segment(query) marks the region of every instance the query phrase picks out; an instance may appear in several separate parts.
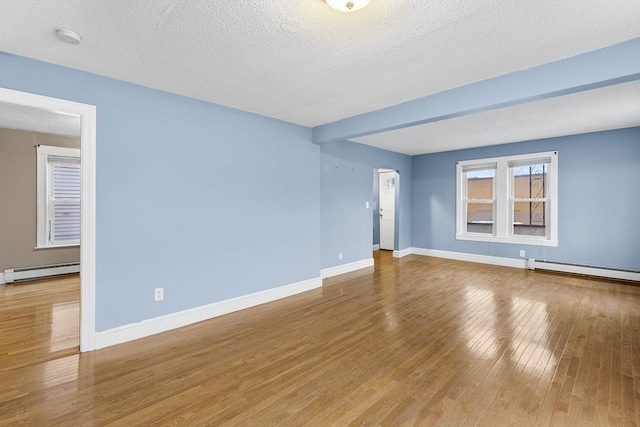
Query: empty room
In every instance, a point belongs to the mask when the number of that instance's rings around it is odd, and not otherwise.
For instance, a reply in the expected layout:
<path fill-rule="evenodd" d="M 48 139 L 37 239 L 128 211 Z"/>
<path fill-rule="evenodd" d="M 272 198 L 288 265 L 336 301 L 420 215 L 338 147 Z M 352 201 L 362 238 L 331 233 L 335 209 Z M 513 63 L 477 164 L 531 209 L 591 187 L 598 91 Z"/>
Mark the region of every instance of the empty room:
<path fill-rule="evenodd" d="M 0 0 L 0 426 L 430 426 L 640 426 L 640 2 L 636 0 L 127 0 Z"/>

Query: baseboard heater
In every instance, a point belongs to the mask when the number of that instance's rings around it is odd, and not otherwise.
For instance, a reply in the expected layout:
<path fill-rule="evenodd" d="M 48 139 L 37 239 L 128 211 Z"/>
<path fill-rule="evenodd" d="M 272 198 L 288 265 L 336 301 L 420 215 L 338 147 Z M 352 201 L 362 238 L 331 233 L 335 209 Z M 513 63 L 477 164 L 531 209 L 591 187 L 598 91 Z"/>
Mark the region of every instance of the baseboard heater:
<path fill-rule="evenodd" d="M 592 276 L 640 282 L 640 271 L 605 267 L 584 265 L 533 259 L 528 259 L 527 268 L 534 270 L 545 270 L 579 274 Z"/>
<path fill-rule="evenodd" d="M 4 279 L 5 283 L 10 283 L 19 281 L 30 280 L 39 278 L 72 273 L 76 273 L 80 271 L 80 265 L 77 261 L 76 263 L 68 263 L 52 265 L 32 267 L 27 267 L 8 269 L 4 270 Z"/>

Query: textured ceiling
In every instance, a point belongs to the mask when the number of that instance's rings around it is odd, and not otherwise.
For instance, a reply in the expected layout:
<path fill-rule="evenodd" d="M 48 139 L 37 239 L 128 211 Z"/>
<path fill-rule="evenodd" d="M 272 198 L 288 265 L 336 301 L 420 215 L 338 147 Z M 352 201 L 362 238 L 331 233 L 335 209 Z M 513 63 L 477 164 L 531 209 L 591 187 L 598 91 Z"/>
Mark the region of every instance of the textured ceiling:
<path fill-rule="evenodd" d="M 356 138 L 356 142 L 406 154 L 413 155 L 531 140 L 637 126 L 640 126 L 640 80 L 602 88 L 479 113 L 427 124 Z"/>
<path fill-rule="evenodd" d="M 53 112 L 7 103 L 0 102 L 0 128 L 5 128 L 38 132 L 75 137 L 80 137 L 81 124 L 78 116 L 64 114 Z"/>
<path fill-rule="evenodd" d="M 625 41 L 640 36 L 640 2 L 617 0 L 590 1 L 578 0 L 448 0 L 373 0 L 367 8 L 353 13 L 339 13 L 329 8 L 322 0 L 179 0 L 46 1 L 0 0 L 0 50 L 266 115 L 306 126 L 315 126 L 396 104 L 488 78 L 531 67 Z M 55 28 L 68 28 L 80 33 L 84 42 L 77 47 L 61 43 L 54 37 Z"/>

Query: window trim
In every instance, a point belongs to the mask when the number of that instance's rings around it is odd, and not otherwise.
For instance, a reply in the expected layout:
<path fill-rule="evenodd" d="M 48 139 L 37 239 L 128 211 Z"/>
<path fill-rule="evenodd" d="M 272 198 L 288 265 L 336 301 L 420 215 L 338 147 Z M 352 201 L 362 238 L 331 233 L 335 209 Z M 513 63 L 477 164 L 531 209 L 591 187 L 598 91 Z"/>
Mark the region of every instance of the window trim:
<path fill-rule="evenodd" d="M 51 174 L 48 166 L 49 162 L 49 157 L 59 157 L 76 158 L 80 162 L 80 149 L 54 146 L 40 145 L 36 146 L 37 160 L 37 175 L 36 180 L 37 184 L 36 195 L 37 199 L 36 204 L 36 245 L 35 250 L 71 247 L 78 247 L 81 241 L 70 243 L 64 243 L 58 244 L 52 243 L 47 239 L 48 229 L 47 225 L 50 219 L 49 198 L 49 188 L 51 184 Z"/>
<path fill-rule="evenodd" d="M 558 151 L 545 152 L 471 160 L 456 162 L 456 239 L 461 240 L 558 247 L 558 181 L 557 176 L 558 166 Z M 513 234 L 513 214 L 511 210 L 511 204 L 513 200 L 512 175 L 511 167 L 517 165 L 535 164 L 536 163 L 548 163 L 547 176 L 547 192 L 545 210 L 548 214 L 547 236 L 529 236 Z M 463 172 L 484 167 L 489 168 L 495 167 L 494 197 L 495 221 L 492 234 L 466 232 L 466 180 Z"/>

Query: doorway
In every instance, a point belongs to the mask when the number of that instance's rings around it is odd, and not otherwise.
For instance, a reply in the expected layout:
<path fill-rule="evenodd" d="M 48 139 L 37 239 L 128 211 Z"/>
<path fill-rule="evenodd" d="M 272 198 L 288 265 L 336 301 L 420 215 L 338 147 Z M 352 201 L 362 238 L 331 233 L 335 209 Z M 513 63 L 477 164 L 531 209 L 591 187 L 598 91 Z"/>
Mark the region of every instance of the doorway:
<path fill-rule="evenodd" d="M 374 248 L 376 248 L 376 239 L 380 250 L 394 251 L 396 248 L 397 212 L 397 195 L 399 180 L 399 176 L 396 170 L 389 169 L 376 169 L 374 175 L 374 188 L 376 199 L 373 206 L 377 205 L 377 211 L 374 220 Z"/>
<path fill-rule="evenodd" d="M 80 123 L 78 117 L 0 102 L 0 277 L 0 283 L 5 283 L 0 292 L 0 356 L 2 369 L 10 369 L 77 353 L 79 349 L 79 307 L 80 285 L 79 275 L 80 247 Z"/>
<path fill-rule="evenodd" d="M 96 110 L 95 106 L 8 89 L 0 87 L 0 104 L 29 109 L 37 115 L 39 113 L 53 113 L 77 117 L 80 123 L 81 171 L 81 203 L 80 238 L 81 242 L 80 255 L 80 352 L 89 351 L 95 349 L 95 199 L 95 168 L 96 160 L 95 156 L 96 136 Z"/>

